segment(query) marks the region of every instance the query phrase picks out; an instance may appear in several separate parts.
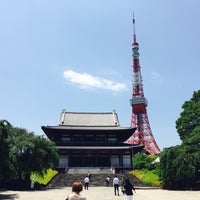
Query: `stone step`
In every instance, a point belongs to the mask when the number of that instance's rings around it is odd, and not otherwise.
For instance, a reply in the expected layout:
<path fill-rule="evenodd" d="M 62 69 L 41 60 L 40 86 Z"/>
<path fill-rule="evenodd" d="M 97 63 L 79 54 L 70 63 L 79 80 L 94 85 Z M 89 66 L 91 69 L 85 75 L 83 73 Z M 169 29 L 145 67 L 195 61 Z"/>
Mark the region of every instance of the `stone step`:
<path fill-rule="evenodd" d="M 69 168 L 67 171 L 68 174 L 83 174 L 87 175 L 88 173 L 93 174 L 113 174 L 113 171 L 109 168 Z"/>
<path fill-rule="evenodd" d="M 79 173 L 70 174 L 67 172 L 59 172 L 51 181 L 48 185 L 47 188 L 58 188 L 62 187 L 71 186 L 75 180 L 78 180 L 82 182 L 82 183 L 85 181 L 83 181 L 88 172 L 84 171 L 84 174 L 80 174 L 80 170 Z M 91 174 L 91 180 L 89 184 L 89 186 L 106 186 L 106 177 L 109 176 L 110 178 L 110 186 L 112 186 L 112 182 L 115 175 L 115 174 L 110 173 L 108 174 L 104 173 L 106 174 L 98 173 L 100 174 L 95 173 L 91 173 L 91 172 L 95 172 L 91 170 L 89 171 Z M 129 175 L 131 174 L 125 173 L 127 174 L 117 174 L 120 180 L 120 186 L 122 183 L 122 177 L 128 177 L 135 187 L 144 187 L 146 186 L 133 176 Z"/>

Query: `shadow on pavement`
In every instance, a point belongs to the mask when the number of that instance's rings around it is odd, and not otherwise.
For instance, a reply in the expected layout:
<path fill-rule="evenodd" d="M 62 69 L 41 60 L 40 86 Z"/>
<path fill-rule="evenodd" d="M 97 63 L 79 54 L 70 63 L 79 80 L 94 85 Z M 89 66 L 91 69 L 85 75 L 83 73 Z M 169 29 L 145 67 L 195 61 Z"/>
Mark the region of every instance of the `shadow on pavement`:
<path fill-rule="evenodd" d="M 18 195 L 16 194 L 0 194 L 0 200 L 13 200 L 18 199 Z"/>

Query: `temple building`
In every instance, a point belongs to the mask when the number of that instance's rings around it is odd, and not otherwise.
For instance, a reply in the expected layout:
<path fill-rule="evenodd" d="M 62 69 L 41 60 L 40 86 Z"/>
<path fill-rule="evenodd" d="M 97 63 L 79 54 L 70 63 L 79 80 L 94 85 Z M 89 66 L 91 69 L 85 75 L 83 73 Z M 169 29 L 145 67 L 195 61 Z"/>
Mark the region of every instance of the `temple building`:
<path fill-rule="evenodd" d="M 59 159 L 59 164 L 58 168 L 62 168 L 64 169 L 72 167 L 110 167 L 116 170 L 125 169 L 133 169 L 132 156 L 137 153 L 143 150 L 144 145 L 130 144 L 124 142 L 135 132 L 136 128 L 124 127 L 120 126 L 117 113 L 115 111 L 109 112 L 100 113 L 80 112 L 67 112 L 63 110 L 60 117 L 60 122 L 58 126 L 41 126 L 42 129 L 46 135 L 51 141 L 55 142 L 56 147 L 59 151 L 60 158 Z"/>

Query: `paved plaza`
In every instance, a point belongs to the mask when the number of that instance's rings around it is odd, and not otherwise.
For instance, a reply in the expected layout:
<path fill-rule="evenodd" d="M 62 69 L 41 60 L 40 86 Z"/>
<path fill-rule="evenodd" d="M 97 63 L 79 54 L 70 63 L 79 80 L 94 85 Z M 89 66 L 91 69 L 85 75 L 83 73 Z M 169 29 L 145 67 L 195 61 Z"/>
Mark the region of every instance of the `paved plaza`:
<path fill-rule="evenodd" d="M 65 187 L 67 188 L 55 189 L 40 191 L 0 191 L 0 200 L 65 200 L 66 194 L 70 193 L 71 189 L 70 187 Z M 137 189 L 135 194 L 134 195 L 134 200 L 200 200 L 200 191 L 172 191 L 157 189 Z M 113 188 L 111 187 L 90 187 L 88 191 L 82 191 L 82 194 L 86 196 L 87 200 L 124 200 L 124 197 L 121 193 L 120 196 L 114 196 Z"/>

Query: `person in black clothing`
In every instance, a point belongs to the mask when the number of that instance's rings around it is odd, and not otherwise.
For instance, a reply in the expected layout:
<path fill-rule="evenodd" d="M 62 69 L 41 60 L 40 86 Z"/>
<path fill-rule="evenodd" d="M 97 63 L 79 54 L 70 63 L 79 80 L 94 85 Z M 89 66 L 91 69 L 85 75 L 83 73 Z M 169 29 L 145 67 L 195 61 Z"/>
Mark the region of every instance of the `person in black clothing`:
<path fill-rule="evenodd" d="M 88 176 L 90 183 L 91 181 L 91 174 L 92 173 L 88 172 Z"/>
<path fill-rule="evenodd" d="M 124 186 L 125 200 L 132 200 L 133 198 L 133 191 L 136 193 L 135 189 L 133 185 L 128 178 L 125 180 Z"/>

